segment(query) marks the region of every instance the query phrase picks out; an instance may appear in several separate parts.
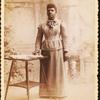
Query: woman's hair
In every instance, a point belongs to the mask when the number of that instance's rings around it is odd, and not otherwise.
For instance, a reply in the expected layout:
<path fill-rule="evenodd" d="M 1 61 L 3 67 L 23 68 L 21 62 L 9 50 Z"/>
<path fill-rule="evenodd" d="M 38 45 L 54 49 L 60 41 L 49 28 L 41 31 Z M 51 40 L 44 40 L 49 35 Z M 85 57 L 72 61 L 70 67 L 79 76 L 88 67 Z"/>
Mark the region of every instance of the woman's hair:
<path fill-rule="evenodd" d="M 47 9 L 50 8 L 54 8 L 57 13 L 57 8 L 55 4 L 50 3 L 47 5 Z"/>

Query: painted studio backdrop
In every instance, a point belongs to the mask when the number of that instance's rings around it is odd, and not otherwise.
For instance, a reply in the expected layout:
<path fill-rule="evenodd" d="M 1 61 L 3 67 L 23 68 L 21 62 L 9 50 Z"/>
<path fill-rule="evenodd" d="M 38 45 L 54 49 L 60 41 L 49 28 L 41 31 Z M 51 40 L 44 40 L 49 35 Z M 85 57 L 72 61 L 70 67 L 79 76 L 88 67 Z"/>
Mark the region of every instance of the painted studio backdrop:
<path fill-rule="evenodd" d="M 67 61 L 66 64 L 66 70 L 68 73 L 68 77 L 66 77 L 70 80 L 68 82 L 72 84 L 76 83 L 77 85 L 82 84 L 80 85 L 85 84 L 84 87 L 87 87 L 87 83 L 89 87 L 84 89 L 85 93 L 81 96 L 85 97 L 85 100 L 95 100 L 95 95 L 94 90 L 95 92 L 96 72 L 96 65 L 95 67 L 96 61 L 96 48 L 95 50 L 96 44 L 96 35 L 95 26 L 96 20 L 95 13 L 96 15 L 95 8 L 95 0 L 5 0 L 5 10 L 4 15 L 5 13 L 4 20 L 4 43 L 5 57 L 11 54 L 31 54 L 34 50 L 34 46 L 37 33 L 37 28 L 39 24 L 47 20 L 46 9 L 46 5 L 49 3 L 54 3 L 57 5 L 58 13 L 58 18 L 62 20 L 66 23 L 68 35 L 68 51 L 70 52 L 71 56 L 70 64 L 68 65 Z M 11 82 L 13 83 L 15 82 L 19 82 L 25 80 L 25 71 L 23 62 L 19 61 L 17 61 L 14 65 Z M 36 61 L 30 61 L 29 66 L 29 70 L 30 80 L 39 81 L 39 72 L 40 68 L 38 60 Z M 5 87 L 6 87 L 7 80 L 11 63 L 10 61 L 6 60 L 5 61 L 4 65 Z M 91 93 L 91 95 L 88 94 Z M 72 99 L 73 100 L 76 98 Z"/>

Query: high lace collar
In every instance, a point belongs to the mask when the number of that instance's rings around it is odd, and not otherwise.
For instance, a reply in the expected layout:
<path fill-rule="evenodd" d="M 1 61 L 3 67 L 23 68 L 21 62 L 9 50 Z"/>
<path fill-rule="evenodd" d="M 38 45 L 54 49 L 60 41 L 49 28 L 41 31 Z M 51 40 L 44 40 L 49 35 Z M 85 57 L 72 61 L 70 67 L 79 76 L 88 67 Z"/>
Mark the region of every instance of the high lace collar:
<path fill-rule="evenodd" d="M 50 27 L 48 28 L 53 28 L 54 26 L 58 24 L 58 20 L 56 19 L 52 20 L 47 20 L 47 25 Z"/>

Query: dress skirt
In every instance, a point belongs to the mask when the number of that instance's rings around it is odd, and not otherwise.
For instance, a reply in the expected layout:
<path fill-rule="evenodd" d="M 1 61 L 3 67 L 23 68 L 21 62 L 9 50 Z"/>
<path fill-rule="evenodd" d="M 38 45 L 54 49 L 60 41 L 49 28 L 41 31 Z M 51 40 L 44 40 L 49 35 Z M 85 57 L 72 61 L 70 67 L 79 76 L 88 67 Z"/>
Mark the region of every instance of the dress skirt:
<path fill-rule="evenodd" d="M 67 71 L 64 65 L 63 54 L 63 50 L 61 49 L 57 50 L 44 50 L 42 51 L 42 55 L 47 56 L 47 58 L 40 60 L 40 82 L 39 93 L 40 97 L 65 97 L 66 95 L 67 88 L 65 87 L 67 86 L 66 82 L 67 76 L 66 78 L 67 74 Z"/>

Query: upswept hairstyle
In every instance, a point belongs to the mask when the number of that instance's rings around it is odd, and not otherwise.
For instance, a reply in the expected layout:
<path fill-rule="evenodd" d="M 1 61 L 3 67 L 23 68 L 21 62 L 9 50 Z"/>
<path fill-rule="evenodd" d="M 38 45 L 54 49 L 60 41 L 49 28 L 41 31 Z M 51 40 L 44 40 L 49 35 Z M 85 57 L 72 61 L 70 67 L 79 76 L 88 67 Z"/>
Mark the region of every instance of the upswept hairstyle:
<path fill-rule="evenodd" d="M 54 8 L 57 13 L 57 8 L 55 4 L 51 3 L 50 2 L 47 6 L 47 10 L 49 8 Z"/>

